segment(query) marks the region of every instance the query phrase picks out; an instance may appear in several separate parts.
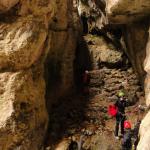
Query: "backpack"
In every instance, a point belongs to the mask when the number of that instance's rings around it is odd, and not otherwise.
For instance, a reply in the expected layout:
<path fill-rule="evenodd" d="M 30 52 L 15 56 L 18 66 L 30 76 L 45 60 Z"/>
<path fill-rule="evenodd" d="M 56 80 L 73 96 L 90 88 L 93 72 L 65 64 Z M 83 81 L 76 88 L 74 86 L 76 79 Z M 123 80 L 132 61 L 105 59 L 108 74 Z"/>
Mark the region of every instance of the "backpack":
<path fill-rule="evenodd" d="M 118 108 L 114 105 L 109 105 L 108 110 L 108 114 L 113 117 L 115 117 L 116 116 L 118 112 Z"/>
<path fill-rule="evenodd" d="M 122 146 L 125 148 L 131 148 L 132 146 L 131 138 L 131 134 L 132 133 L 129 132 L 125 133 L 123 137 Z"/>

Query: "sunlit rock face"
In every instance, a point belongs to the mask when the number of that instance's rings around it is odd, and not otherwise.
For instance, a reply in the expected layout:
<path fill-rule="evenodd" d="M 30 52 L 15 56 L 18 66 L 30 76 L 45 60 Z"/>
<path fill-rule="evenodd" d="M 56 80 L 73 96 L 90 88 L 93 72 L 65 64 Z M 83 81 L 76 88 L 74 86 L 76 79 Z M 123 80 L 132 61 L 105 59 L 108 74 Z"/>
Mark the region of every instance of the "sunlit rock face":
<path fill-rule="evenodd" d="M 146 58 L 144 64 L 144 69 L 147 73 L 147 75 L 145 81 L 145 93 L 146 103 L 148 107 L 150 104 L 150 28 L 149 30 L 149 37 L 146 50 Z"/>
<path fill-rule="evenodd" d="M 0 3 L 0 109 L 1 114 L 0 121 L 0 149 L 5 150 L 15 149 L 26 150 L 42 150 L 43 145 L 48 123 L 48 117 L 45 98 L 46 92 L 46 85 L 45 81 L 46 67 L 48 70 L 48 74 L 54 74 L 55 70 L 47 64 L 57 66 L 57 61 L 61 63 L 58 69 L 60 74 L 58 76 L 61 81 L 59 84 L 58 89 L 68 89 L 73 86 L 73 62 L 76 45 L 77 33 L 78 33 L 77 28 L 80 28 L 77 12 L 72 1 L 66 0 L 62 1 L 56 0 L 36 0 L 32 1 L 28 0 L 2 0 Z M 48 83 L 51 78 L 48 78 Z M 50 89 L 49 93 L 52 93 Z M 48 100 L 52 102 L 52 99 Z"/>
<path fill-rule="evenodd" d="M 30 149 L 32 148 L 36 150 L 37 149 L 41 148 L 42 146 L 43 137 L 45 136 L 45 132 L 47 127 L 47 114 L 45 104 L 45 83 L 43 77 L 42 72 L 41 72 L 37 75 L 34 74 L 43 69 L 39 67 L 32 68 L 27 70 L 24 70 L 16 72 L 9 72 L 1 73 L 0 76 L 0 84 L 3 89 L 1 89 L 1 104 L 0 102 L 1 108 L 0 131 L 1 135 L 0 140 L 0 149 L 14 149 L 18 148 L 23 149 Z"/>
<path fill-rule="evenodd" d="M 150 148 L 150 127 L 149 129 L 150 125 L 150 110 L 142 121 L 140 128 L 140 140 L 138 145 L 137 150 L 149 150 Z"/>
<path fill-rule="evenodd" d="M 140 139 L 137 150 L 149 150 L 150 148 L 150 111 L 149 111 L 142 121 L 140 128 Z M 150 57 L 149 59 L 150 55 L 150 35 L 147 43 L 146 52 L 146 57 L 144 63 L 144 70 L 145 70 L 147 74 L 146 75 L 145 84 L 144 89 L 145 87 L 145 94 L 146 104 L 149 108 L 150 104 Z M 150 34 L 150 29 L 149 31 L 149 36 Z"/>
<path fill-rule="evenodd" d="M 110 22 L 116 24 L 124 24 L 137 20 L 139 20 L 139 18 L 142 18 L 149 15 L 150 13 L 150 1 L 148 0 L 132 0 L 134 1 L 126 0 L 108 0 L 107 2 L 106 13 L 107 11 L 107 16 Z"/>
<path fill-rule="evenodd" d="M 1 23 L 0 27 L 1 33 L 1 37 L 4 38 L 0 40 L 0 69 L 10 69 L 10 68 L 14 70 L 27 68 L 29 67 L 38 60 L 42 52 L 42 47 L 44 46 L 44 42 L 46 39 L 47 33 L 46 28 L 42 21 L 40 20 L 35 19 L 32 17 L 25 17 L 27 18 L 22 18 L 11 24 L 3 23 Z"/>

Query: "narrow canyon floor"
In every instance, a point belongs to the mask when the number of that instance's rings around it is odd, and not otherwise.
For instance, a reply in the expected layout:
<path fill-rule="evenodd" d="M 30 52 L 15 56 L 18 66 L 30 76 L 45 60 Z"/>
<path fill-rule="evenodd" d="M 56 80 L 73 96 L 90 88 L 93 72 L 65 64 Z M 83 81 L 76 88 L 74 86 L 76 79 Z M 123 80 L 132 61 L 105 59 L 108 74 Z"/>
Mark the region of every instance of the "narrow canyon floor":
<path fill-rule="evenodd" d="M 58 103 L 53 104 L 50 110 L 49 123 L 49 129 L 47 133 L 46 143 L 45 150 L 73 150 L 77 149 L 88 150 L 120 150 L 121 146 L 121 140 L 116 140 L 114 136 L 115 118 L 108 116 L 108 106 L 116 101 L 118 92 L 123 89 L 131 105 L 126 109 L 126 113 L 127 119 L 131 121 L 133 127 L 138 117 L 142 118 L 144 116 L 144 112 L 138 110 L 138 105 L 144 105 L 144 93 L 138 78 L 124 53 L 120 44 L 116 38 L 114 41 L 107 37 L 102 35 L 100 36 L 89 34 L 84 36 L 79 44 L 77 52 L 76 65 L 77 87 L 76 91 L 61 98 L 59 98 Z M 89 72 L 90 76 L 89 93 L 88 95 L 82 93 L 81 75 L 82 71 L 89 67 L 90 65 L 92 66 Z M 78 143 L 78 148 L 72 145 Z"/>
<path fill-rule="evenodd" d="M 73 94 L 75 95 L 71 95 L 64 99 L 61 99 L 61 102 L 57 105 L 53 105 L 52 112 L 51 110 L 50 122 L 47 141 L 46 144 L 46 150 L 53 149 L 58 149 L 62 150 L 69 149 L 69 145 L 73 142 L 71 141 L 76 141 L 77 143 L 81 143 L 82 147 L 82 149 L 89 150 L 118 150 L 120 149 L 121 139 L 117 141 L 114 137 L 115 119 L 115 118 L 110 117 L 107 112 L 108 105 L 113 103 L 106 99 L 105 101 L 100 98 L 102 97 L 98 95 L 96 96 L 91 98 L 89 97 L 77 94 Z M 126 113 L 129 119 L 132 123 L 133 126 L 136 121 L 138 115 L 144 115 L 144 112 L 138 111 L 138 105 L 143 103 L 139 101 L 134 105 L 127 108 Z M 144 99 L 143 98 L 142 95 L 140 100 Z"/>

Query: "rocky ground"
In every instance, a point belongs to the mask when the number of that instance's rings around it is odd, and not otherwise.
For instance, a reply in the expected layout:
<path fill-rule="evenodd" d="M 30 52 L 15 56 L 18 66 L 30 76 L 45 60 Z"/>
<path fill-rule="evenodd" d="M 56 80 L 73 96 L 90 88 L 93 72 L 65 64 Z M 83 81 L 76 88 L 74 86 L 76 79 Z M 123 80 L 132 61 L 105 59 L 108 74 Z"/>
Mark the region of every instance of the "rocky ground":
<path fill-rule="evenodd" d="M 50 118 L 50 123 L 48 135 L 48 140 L 46 144 L 46 150 L 51 150 L 55 149 L 60 150 L 65 150 L 69 149 L 69 145 L 73 142 L 71 141 L 75 141 L 78 143 L 82 142 L 81 143 L 82 147 L 82 149 L 89 150 L 119 150 L 120 148 L 121 139 L 119 140 L 115 140 L 113 132 L 114 132 L 115 122 L 115 118 L 110 117 L 107 112 L 108 105 L 113 103 L 112 102 L 108 102 L 109 100 L 110 99 L 102 100 L 100 95 L 98 95 L 94 97 L 89 97 L 81 95 L 72 95 L 73 96 L 68 96 L 68 98 L 62 99 L 60 100 L 64 102 L 60 104 L 62 105 L 56 106 L 58 105 L 53 105 L 53 106 Z M 133 126 L 139 114 L 137 107 L 142 102 L 137 102 L 136 104 L 127 108 L 127 115 L 129 119 L 132 123 Z M 140 112 L 140 116 L 143 115 L 143 112 Z M 143 98 L 142 95 L 140 100 L 144 99 Z"/>

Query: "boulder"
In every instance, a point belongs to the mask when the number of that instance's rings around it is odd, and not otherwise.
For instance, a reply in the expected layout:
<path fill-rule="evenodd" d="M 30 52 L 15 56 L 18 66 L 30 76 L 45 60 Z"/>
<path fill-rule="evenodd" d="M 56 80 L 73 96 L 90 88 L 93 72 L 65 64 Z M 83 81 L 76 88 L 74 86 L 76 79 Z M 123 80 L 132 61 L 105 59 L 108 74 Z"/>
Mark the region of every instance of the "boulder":
<path fill-rule="evenodd" d="M 142 18 L 150 15 L 150 1 L 148 0 L 131 0 L 133 1 L 128 0 L 124 1 L 125 0 L 108 0 L 107 3 L 106 11 L 109 22 L 115 24 L 128 24 L 130 22 L 136 21 L 141 19 Z"/>
<path fill-rule="evenodd" d="M 46 28 L 42 21 L 38 20 L 35 19 L 31 17 L 26 17 L 28 18 L 22 18 L 11 24 L 6 24 L 4 23 L 0 25 L 1 32 L 0 47 L 0 70 L 3 69 L 8 69 L 16 70 L 28 68 L 34 63 L 38 60 L 42 53 L 45 40 L 46 40 L 47 32 Z"/>
<path fill-rule="evenodd" d="M 0 125 L 0 135 L 1 133 L 0 142 L 0 149 L 6 150 L 9 149 L 17 149 L 27 150 L 31 149 L 36 150 L 40 149 L 42 147 L 43 141 L 47 127 L 48 120 L 48 116 L 46 111 L 45 100 L 45 83 L 43 77 L 42 66 L 39 66 L 25 71 L 13 72 L 6 72 L 0 74 L 0 88 L 1 86 L 0 95 L 0 103 L 1 107 L 0 114 L 1 112 Z"/>
<path fill-rule="evenodd" d="M 110 67 L 110 66 L 115 68 L 116 65 L 121 63 L 123 61 L 122 56 L 123 52 L 122 54 L 121 49 L 120 51 L 116 49 L 115 45 L 110 42 L 107 41 L 103 36 L 87 35 L 88 36 L 84 36 L 85 41 L 88 43 L 88 49 L 90 53 L 91 63 L 94 65 L 91 67 L 95 68 L 95 67 L 99 68 L 101 64 L 103 64 L 109 67 Z"/>

